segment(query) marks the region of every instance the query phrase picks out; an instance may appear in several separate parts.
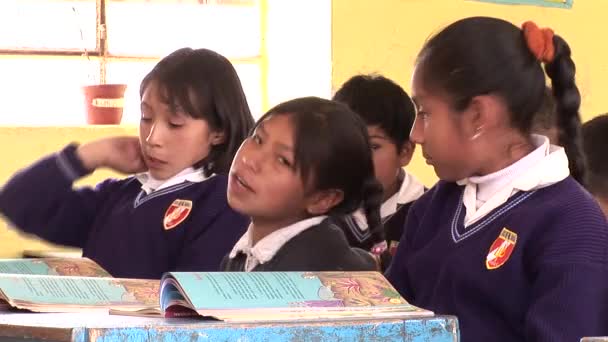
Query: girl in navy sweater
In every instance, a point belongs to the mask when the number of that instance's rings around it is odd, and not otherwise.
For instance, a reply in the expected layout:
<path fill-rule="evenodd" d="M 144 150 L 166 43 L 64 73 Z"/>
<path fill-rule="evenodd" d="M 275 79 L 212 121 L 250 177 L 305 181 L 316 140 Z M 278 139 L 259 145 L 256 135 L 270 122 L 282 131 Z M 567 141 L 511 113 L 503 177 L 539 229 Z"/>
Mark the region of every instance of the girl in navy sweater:
<path fill-rule="evenodd" d="M 575 82 L 575 67 L 566 41 L 548 29 L 540 29 L 530 21 L 521 28 L 500 19 L 481 17 L 462 19 L 450 25 L 429 40 L 418 55 L 412 81 L 412 95 L 417 108 L 417 115 L 410 137 L 416 143 L 421 145 L 423 155 L 441 179 L 438 184 L 417 200 L 410 210 L 404 234 L 386 276 L 408 301 L 441 314 L 453 314 L 458 317 L 463 341 L 578 341 L 582 336 L 607 335 L 606 314 L 608 310 L 608 226 L 597 203 L 570 175 L 585 173 L 581 157 L 569 167 L 564 149 L 550 144 L 546 137 L 530 134 L 533 118 L 541 106 L 545 84 L 545 71 L 550 78 L 566 149 L 580 150 L 579 92 Z"/>
<path fill-rule="evenodd" d="M 375 270 L 377 266 L 371 254 L 364 250 L 350 247 L 343 231 L 330 220 L 330 216 L 347 214 L 360 207 L 364 207 L 368 222 L 380 226 L 379 206 L 382 200 L 382 188 L 375 178 L 369 140 L 364 122 L 343 104 L 312 97 L 288 101 L 273 108 L 259 120 L 252 134 L 242 145 L 236 155 L 231 168 L 228 186 L 228 199 L 230 206 L 240 213 L 250 216 L 251 223 L 247 231 L 224 260 L 223 271 L 338 271 Z"/>
<path fill-rule="evenodd" d="M 239 79 L 231 63 L 224 57 L 210 50 L 179 49 L 161 60 L 143 80 L 140 87 L 141 103 L 140 137 L 112 137 L 81 145 L 75 143 L 19 172 L 0 191 L 0 211 L 18 228 L 54 243 L 83 248 L 83 255 L 94 260 L 116 277 L 145 278 L 158 278 L 166 271 L 217 271 L 222 258 L 245 231 L 249 219 L 231 210 L 226 201 L 227 173 L 234 154 L 252 126 L 253 122 Z M 109 179 L 93 187 L 73 188 L 73 182 L 100 167 L 106 167 L 119 172 L 139 174 L 121 180 Z"/>

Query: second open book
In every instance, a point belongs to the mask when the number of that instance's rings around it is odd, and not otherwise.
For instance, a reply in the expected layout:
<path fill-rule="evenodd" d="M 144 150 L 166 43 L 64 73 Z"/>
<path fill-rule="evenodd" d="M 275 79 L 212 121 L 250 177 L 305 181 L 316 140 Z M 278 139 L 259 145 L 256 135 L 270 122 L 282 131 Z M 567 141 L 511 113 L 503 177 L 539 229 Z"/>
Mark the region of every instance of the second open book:
<path fill-rule="evenodd" d="M 190 315 L 198 315 L 231 322 L 280 321 L 308 319 L 394 318 L 401 318 L 409 316 L 430 316 L 432 312 L 408 304 L 379 272 L 240 272 L 208 273 L 166 273 L 161 281 L 160 306 L 166 317 Z"/>
<path fill-rule="evenodd" d="M 0 286 L 0 301 L 13 308 L 37 312 L 70 312 L 109 311 L 116 314 L 175 317 L 200 316 L 231 322 L 282 321 L 306 319 L 399 318 L 410 316 L 428 316 L 434 313 L 409 305 L 380 273 L 372 272 L 181 272 L 166 273 L 161 280 L 121 279 L 108 277 L 101 267 L 88 259 L 51 260 L 47 259 L 16 259 L 9 262 L 0 260 Z M 9 272 L 9 267 L 25 270 L 39 274 L 19 274 Z M 79 272 L 84 272 L 84 276 L 75 276 Z"/>

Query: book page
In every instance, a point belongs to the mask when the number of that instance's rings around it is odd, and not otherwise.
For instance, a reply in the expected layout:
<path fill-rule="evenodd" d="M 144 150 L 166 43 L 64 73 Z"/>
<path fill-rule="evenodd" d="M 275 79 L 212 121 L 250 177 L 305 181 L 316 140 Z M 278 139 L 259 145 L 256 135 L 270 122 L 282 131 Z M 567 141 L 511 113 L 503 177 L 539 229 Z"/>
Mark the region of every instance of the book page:
<path fill-rule="evenodd" d="M 182 288 L 186 289 L 187 294 L 194 307 L 210 309 L 221 308 L 243 308 L 266 307 L 287 306 L 291 303 L 304 300 L 308 298 L 319 299 L 318 292 L 322 285 L 317 278 L 305 278 L 284 273 L 245 272 L 206 273 L 173 273 Z"/>
<path fill-rule="evenodd" d="M 158 306 L 158 294 L 159 282 L 155 280 L 121 279 L 111 278 L 77 277 L 66 276 L 62 277 L 52 276 L 23 275 L 0 275 L 0 290 L 10 303 L 34 303 L 38 305 L 55 305 L 100 306 L 120 306 L 124 305 L 131 306 Z"/>
<path fill-rule="evenodd" d="M 158 307 L 154 308 L 151 307 L 147 308 L 137 308 L 129 310 L 124 308 L 120 309 L 109 309 L 109 315 L 131 316 L 140 317 L 163 317 L 162 313 Z"/>
<path fill-rule="evenodd" d="M 111 275 L 95 262 L 87 258 L 34 258 L 30 259 L 0 259 L 0 273 L 9 274 L 25 274 L 48 275 L 75 276 L 100 277 L 111 277 Z"/>

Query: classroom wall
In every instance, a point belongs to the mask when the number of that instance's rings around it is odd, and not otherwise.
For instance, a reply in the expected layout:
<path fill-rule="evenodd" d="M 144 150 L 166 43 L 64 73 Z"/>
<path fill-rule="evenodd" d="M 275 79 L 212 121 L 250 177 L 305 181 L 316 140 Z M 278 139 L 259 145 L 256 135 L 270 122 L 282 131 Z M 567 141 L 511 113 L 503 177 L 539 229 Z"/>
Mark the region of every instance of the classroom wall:
<path fill-rule="evenodd" d="M 608 12 L 608 0 L 574 0 L 573 9 L 561 9 L 542 7 L 502 5 L 465 0 L 332 0 L 332 53 L 333 69 L 332 86 L 334 91 L 353 74 L 378 72 L 397 81 L 408 91 L 414 58 L 428 36 L 454 21 L 469 16 L 493 16 L 509 20 L 518 25 L 527 20 L 533 20 L 541 27 L 551 27 L 570 44 L 577 69 L 577 81 L 582 93 L 582 114 L 584 120 L 608 111 L 608 45 L 604 43 L 606 28 L 605 17 Z M 427 185 L 433 184 L 437 179 L 418 152 L 408 169 Z"/>

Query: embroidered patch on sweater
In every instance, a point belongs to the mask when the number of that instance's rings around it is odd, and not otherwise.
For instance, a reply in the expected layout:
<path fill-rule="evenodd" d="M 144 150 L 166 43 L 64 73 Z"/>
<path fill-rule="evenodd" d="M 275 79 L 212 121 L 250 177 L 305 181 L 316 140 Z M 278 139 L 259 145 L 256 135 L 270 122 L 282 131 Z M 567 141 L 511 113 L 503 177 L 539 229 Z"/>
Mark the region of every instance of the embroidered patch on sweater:
<path fill-rule="evenodd" d="M 186 200 L 176 199 L 168 208 L 165 214 L 164 218 L 163 223 L 165 230 L 168 230 L 174 228 L 184 221 L 188 216 L 192 209 L 192 201 Z"/>
<path fill-rule="evenodd" d="M 494 241 L 486 258 L 486 268 L 489 270 L 496 269 L 500 267 L 508 260 L 514 249 L 515 245 L 517 241 L 517 234 L 511 231 L 506 228 L 503 228 L 498 238 Z"/>

